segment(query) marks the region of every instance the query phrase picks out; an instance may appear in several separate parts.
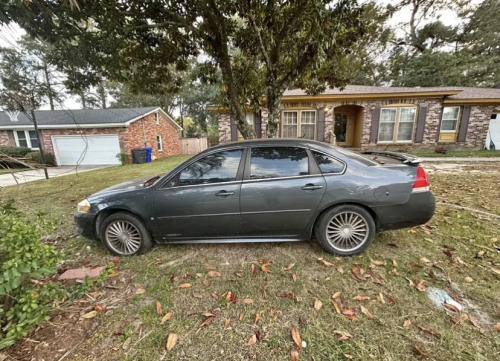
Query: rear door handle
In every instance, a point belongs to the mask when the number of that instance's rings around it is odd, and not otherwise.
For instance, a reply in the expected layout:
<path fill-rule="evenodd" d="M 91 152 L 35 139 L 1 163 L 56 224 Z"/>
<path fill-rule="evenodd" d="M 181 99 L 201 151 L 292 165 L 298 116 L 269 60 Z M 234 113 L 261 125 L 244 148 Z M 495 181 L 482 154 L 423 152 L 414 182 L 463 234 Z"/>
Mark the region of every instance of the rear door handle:
<path fill-rule="evenodd" d="M 304 190 L 314 190 L 321 189 L 324 187 L 321 185 L 316 185 L 309 183 L 311 184 L 306 184 L 305 186 L 300 189 Z"/>
<path fill-rule="evenodd" d="M 215 195 L 219 197 L 224 197 L 231 196 L 235 194 L 236 193 L 232 191 L 228 192 L 224 190 L 222 190 L 215 194 Z"/>

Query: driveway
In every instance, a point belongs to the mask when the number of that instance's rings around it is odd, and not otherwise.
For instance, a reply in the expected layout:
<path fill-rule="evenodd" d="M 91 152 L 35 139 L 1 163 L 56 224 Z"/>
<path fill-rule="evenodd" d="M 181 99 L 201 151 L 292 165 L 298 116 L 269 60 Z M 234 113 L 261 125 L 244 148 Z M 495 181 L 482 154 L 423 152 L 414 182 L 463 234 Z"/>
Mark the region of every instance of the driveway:
<path fill-rule="evenodd" d="M 12 174 L 4 174 L 0 175 L 0 188 L 33 181 L 43 179 L 45 179 L 45 177 L 43 169 L 38 169 L 34 170 L 30 170 L 19 172 Z M 69 166 L 51 167 L 47 168 L 48 173 L 50 178 L 69 175 L 115 166 L 116 165 L 88 165 L 86 166 Z"/>

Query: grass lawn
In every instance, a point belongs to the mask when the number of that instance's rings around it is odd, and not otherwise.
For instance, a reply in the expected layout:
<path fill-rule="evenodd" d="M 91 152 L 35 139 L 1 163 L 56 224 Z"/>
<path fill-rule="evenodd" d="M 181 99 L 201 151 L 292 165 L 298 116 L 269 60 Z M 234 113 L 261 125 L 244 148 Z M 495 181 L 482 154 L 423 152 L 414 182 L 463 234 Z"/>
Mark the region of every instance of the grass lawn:
<path fill-rule="evenodd" d="M 356 257 L 338 258 L 322 251 L 317 242 L 252 244 L 173 245 L 155 247 L 152 252 L 142 256 L 117 259 L 107 253 L 102 245 L 80 238 L 70 238 L 56 243 L 65 252 L 66 266 L 105 265 L 114 261 L 116 273 L 82 298 L 54 308 L 51 321 L 7 351 L 14 359 L 79 360 L 291 360 L 291 350 L 297 350 L 301 360 L 476 360 L 500 360 L 500 334 L 494 327 L 500 320 L 500 276 L 496 273 L 500 266 L 500 225 L 498 220 L 439 205 L 436 214 L 427 226 L 379 234 L 365 254 Z M 67 236 L 73 232 L 72 215 L 77 201 L 101 188 L 132 178 L 166 171 L 187 157 L 178 156 L 144 165 L 132 165 L 106 169 L 30 183 L 0 190 L 0 203 L 14 198 L 17 207 L 32 213 L 43 211 L 60 220 L 59 233 Z M 473 207 L 499 214 L 497 176 L 481 172 L 483 165 L 471 165 L 465 173 L 430 175 L 430 181 L 438 201 Z M 423 290 L 431 287 L 450 291 L 468 308 L 461 314 L 448 312 L 433 305 Z M 307 346 L 300 351 L 291 338 L 291 326 L 296 326 Z M 92 310 L 97 303 L 107 308 L 95 318 L 82 320 L 81 316 Z M 170 351 L 166 351 L 166 340 L 170 333 L 178 334 L 178 344 Z M 171 311 L 173 316 L 162 325 L 161 318 Z M 326 260 L 334 266 L 318 262 L 319 258 Z M 354 312 L 350 319 L 341 313 Z M 232 299 L 226 298 L 228 290 L 234 295 Z"/>
<path fill-rule="evenodd" d="M 20 168 L 16 168 L 10 169 L 0 168 L 0 175 L 5 174 L 20 172 L 28 169 Z"/>
<path fill-rule="evenodd" d="M 408 153 L 421 157 L 500 157 L 500 151 L 486 150 L 448 150 L 446 154 L 437 153 L 433 150 L 412 150 Z"/>

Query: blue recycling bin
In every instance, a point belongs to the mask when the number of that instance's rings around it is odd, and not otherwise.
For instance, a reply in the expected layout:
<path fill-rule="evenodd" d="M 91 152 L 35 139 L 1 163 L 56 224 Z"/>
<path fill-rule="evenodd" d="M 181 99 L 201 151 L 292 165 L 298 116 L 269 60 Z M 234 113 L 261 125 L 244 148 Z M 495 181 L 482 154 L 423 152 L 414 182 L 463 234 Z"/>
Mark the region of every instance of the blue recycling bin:
<path fill-rule="evenodd" d="M 151 162 L 152 160 L 152 147 L 147 147 L 145 148 L 146 152 L 146 162 Z"/>

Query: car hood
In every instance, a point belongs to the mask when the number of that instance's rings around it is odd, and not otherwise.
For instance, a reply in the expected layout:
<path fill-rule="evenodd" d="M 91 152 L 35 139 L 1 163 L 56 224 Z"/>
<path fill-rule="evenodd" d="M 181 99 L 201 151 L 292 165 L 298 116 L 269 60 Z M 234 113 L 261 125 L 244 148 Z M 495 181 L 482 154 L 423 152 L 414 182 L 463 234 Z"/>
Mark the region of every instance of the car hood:
<path fill-rule="evenodd" d="M 147 188 L 151 186 L 159 179 L 164 175 L 153 175 L 151 176 L 143 177 L 131 180 L 111 186 L 91 195 L 89 198 L 100 197 L 105 195 L 114 194 L 122 192 L 127 192 Z M 157 178 L 155 182 L 151 182 L 148 186 L 145 186 L 146 181 L 154 179 L 152 178 Z"/>

